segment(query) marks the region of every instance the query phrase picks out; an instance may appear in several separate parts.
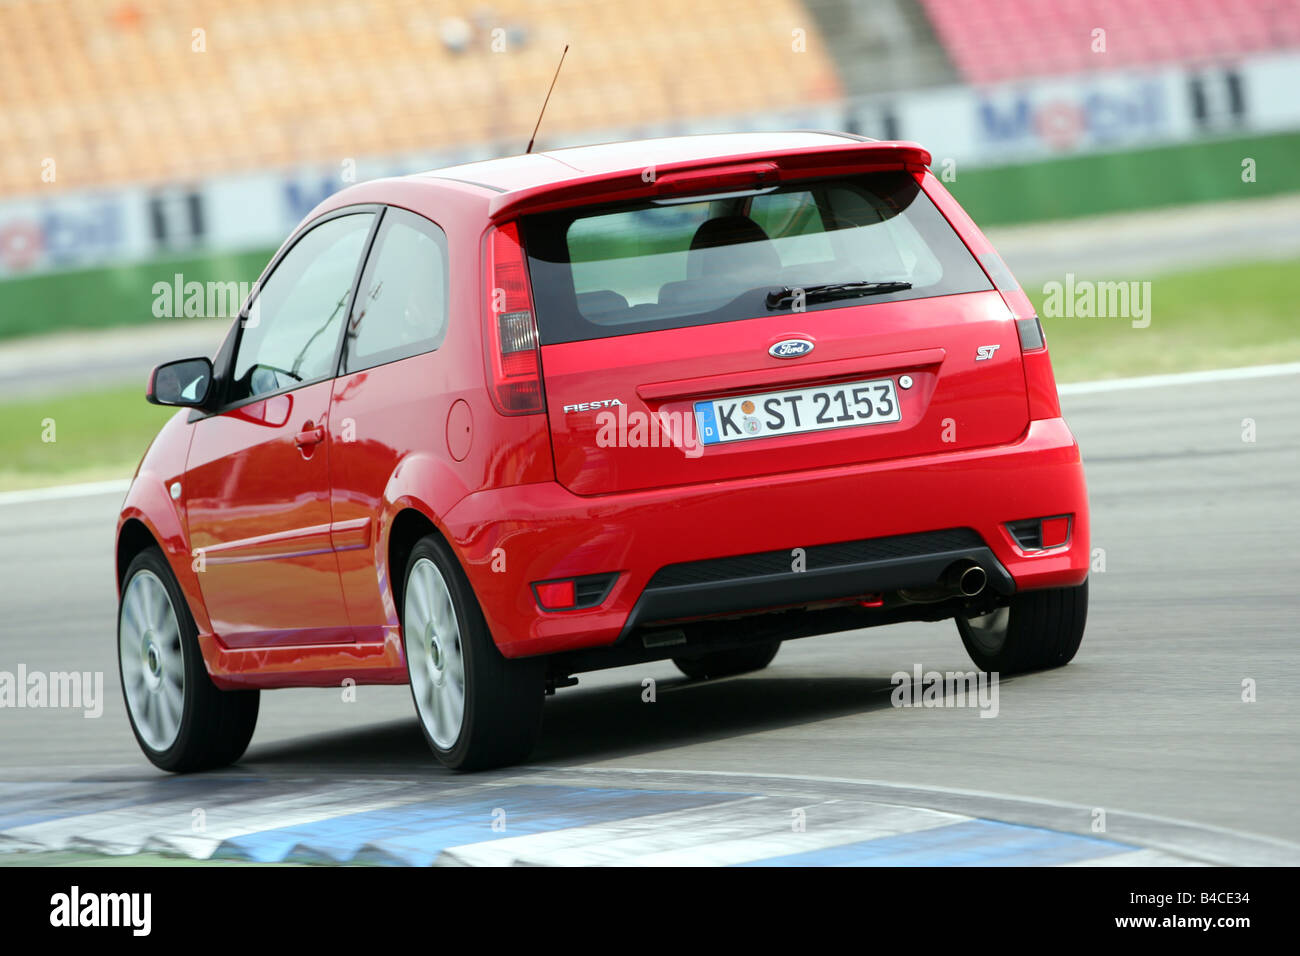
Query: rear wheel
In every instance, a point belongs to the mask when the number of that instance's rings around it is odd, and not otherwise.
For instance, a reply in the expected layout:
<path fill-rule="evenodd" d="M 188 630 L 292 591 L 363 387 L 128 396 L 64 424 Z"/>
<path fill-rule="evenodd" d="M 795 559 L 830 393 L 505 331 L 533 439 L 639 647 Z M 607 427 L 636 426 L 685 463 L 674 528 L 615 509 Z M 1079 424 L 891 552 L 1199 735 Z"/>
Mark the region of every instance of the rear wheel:
<path fill-rule="evenodd" d="M 150 547 L 136 556 L 129 566 L 123 583 L 118 622 L 119 672 L 130 723 L 140 747 L 151 762 L 167 771 L 186 772 L 217 768 L 232 763 L 244 753 L 255 728 L 259 705 L 258 690 L 222 691 L 211 682 L 198 647 L 197 632 L 182 593 L 161 551 Z"/>
<path fill-rule="evenodd" d="M 1088 584 L 1087 580 L 1077 587 L 1038 590 L 1019 593 L 1013 596 L 1009 605 L 979 616 L 957 618 L 957 626 L 967 652 L 978 667 L 985 671 L 1007 674 L 1058 667 L 1070 663 L 1079 648 L 1085 628 L 1088 602 Z"/>
<path fill-rule="evenodd" d="M 538 739 L 544 695 L 545 661 L 541 658 L 509 660 L 496 647 L 468 581 L 445 541 L 431 534 L 415 544 L 408 563 L 403 594 L 403 639 L 412 694 L 424 736 L 440 762 L 452 769 L 475 770 L 510 764 L 525 759 Z"/>
<path fill-rule="evenodd" d="M 763 669 L 768 666 L 777 654 L 781 641 L 774 641 L 741 648 L 707 653 L 694 657 L 673 657 L 673 664 L 687 676 L 694 679 L 719 678 Z"/>

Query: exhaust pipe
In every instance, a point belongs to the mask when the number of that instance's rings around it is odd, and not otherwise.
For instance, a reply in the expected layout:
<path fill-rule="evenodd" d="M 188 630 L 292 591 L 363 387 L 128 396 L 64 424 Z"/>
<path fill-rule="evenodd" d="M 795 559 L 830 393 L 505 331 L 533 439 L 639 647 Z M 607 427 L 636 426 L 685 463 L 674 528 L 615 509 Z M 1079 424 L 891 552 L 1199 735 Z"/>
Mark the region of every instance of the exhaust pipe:
<path fill-rule="evenodd" d="M 987 583 L 987 575 L 983 568 L 977 564 L 971 564 L 960 570 L 957 579 L 957 588 L 964 597 L 973 597 L 982 592 Z"/>
<path fill-rule="evenodd" d="M 900 589 L 898 593 L 901 598 L 912 603 L 937 603 L 956 596 L 973 597 L 981 593 L 987 585 L 987 574 L 980 564 L 967 560 L 956 562 L 947 568 L 933 587 L 916 589 Z"/>

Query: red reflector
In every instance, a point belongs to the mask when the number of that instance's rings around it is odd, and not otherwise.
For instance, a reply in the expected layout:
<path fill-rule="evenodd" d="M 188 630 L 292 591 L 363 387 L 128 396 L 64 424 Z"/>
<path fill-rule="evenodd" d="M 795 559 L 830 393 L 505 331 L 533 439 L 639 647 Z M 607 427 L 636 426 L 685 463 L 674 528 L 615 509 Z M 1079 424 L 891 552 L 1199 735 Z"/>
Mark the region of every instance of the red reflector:
<path fill-rule="evenodd" d="M 1041 523 L 1041 548 L 1046 549 L 1062 546 L 1069 540 L 1070 516 L 1062 516 L 1043 519 Z"/>
<path fill-rule="evenodd" d="M 539 604 L 546 609 L 559 609 L 570 608 L 576 605 L 576 592 L 574 579 L 539 583 L 534 585 Z"/>

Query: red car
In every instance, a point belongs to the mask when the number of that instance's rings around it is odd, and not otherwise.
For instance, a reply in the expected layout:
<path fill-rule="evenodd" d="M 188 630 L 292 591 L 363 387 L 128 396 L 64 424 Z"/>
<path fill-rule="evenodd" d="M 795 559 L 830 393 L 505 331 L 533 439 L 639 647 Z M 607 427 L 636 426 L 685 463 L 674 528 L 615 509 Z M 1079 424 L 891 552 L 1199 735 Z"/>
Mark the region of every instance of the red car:
<path fill-rule="evenodd" d="M 216 356 L 160 365 L 149 380 L 149 401 L 182 407 L 148 449 L 121 510 L 117 539 L 120 671 L 132 726 L 148 759 L 170 771 L 200 770 L 237 760 L 253 734 L 261 688 L 410 682 L 420 725 L 439 760 L 451 768 L 480 768 L 524 759 L 538 736 L 544 697 L 583 671 L 667 658 L 694 679 L 764 668 L 783 640 L 901 621 L 953 619 L 977 666 L 1004 673 L 1065 665 L 1079 648 L 1086 616 L 1090 526 L 1079 447 L 1062 418 L 1042 329 L 1030 303 L 981 232 L 928 169 L 932 157 L 921 146 L 827 132 L 693 136 L 563 149 L 480 162 L 345 188 L 314 210 L 276 254 Z"/>

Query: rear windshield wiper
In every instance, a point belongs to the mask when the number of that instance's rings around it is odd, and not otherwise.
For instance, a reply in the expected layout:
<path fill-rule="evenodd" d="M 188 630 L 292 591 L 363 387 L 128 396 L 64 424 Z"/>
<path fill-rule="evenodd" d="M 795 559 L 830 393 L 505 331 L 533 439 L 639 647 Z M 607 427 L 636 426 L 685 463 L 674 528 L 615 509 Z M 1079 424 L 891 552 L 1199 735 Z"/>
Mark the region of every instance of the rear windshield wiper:
<path fill-rule="evenodd" d="M 806 302 L 818 302 L 872 295 L 884 294 L 911 289 L 912 283 L 902 280 L 889 280 L 887 281 L 863 281 L 815 285 L 802 288 L 784 287 L 770 290 L 766 297 L 766 305 L 768 309 L 776 309 L 794 300 L 801 292 Z"/>

